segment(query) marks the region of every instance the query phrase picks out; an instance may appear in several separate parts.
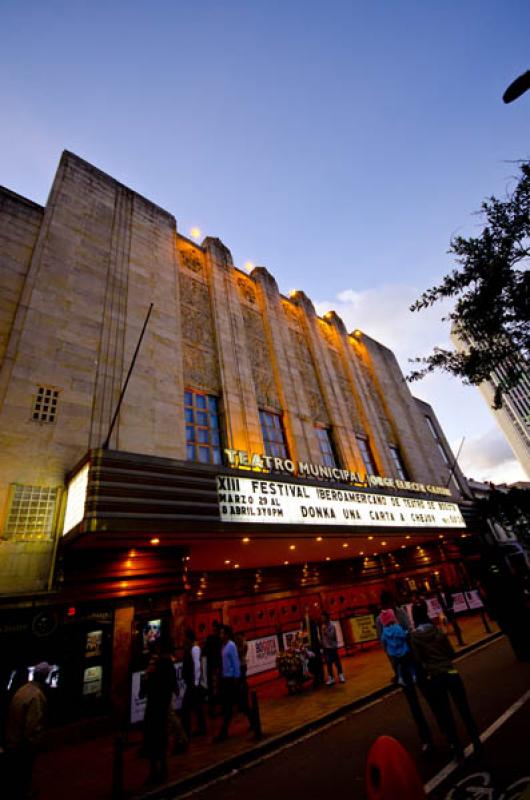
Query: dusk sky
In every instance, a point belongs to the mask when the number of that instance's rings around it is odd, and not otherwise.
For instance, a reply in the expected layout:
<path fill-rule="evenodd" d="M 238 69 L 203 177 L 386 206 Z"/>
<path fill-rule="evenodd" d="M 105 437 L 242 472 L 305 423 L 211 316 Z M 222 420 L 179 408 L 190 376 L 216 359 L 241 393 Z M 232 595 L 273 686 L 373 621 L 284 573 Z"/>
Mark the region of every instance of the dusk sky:
<path fill-rule="evenodd" d="M 443 309 L 411 315 L 409 304 L 453 267 L 447 251 L 452 234 L 480 232 L 480 221 L 474 214 L 487 194 L 503 195 L 513 182 L 516 160 L 530 157 L 530 93 L 511 105 L 502 104 L 502 92 L 516 76 L 530 68 L 530 3 L 526 0 L 364 0 L 313 2 L 309 0 L 187 0 L 35 2 L 6 0 L 0 3 L 0 65 L 1 69 L 0 184 L 39 203 L 45 203 L 62 150 L 69 149 L 174 214 L 181 234 L 198 225 L 204 235 L 219 236 L 231 250 L 237 267 L 249 262 L 269 268 L 282 290 L 303 289 L 321 313 L 334 308 L 350 329 L 359 328 L 393 349 L 407 372 L 407 359 L 448 343 L 448 326 L 439 322 Z M 432 404 L 455 451 L 465 435 L 461 464 L 468 476 L 501 482 L 525 478 L 477 390 L 437 375 L 411 387 L 414 393 Z"/>

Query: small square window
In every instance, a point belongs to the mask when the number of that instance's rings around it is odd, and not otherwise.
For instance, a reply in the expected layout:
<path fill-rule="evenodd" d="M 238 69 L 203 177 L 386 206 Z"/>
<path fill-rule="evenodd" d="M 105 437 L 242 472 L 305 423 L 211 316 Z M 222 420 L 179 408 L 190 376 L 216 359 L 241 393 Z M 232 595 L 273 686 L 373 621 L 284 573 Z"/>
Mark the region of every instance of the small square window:
<path fill-rule="evenodd" d="M 48 423 L 55 422 L 57 411 L 59 391 L 49 388 L 40 386 L 37 390 L 36 394 L 33 399 L 32 413 L 31 418 L 36 421 Z"/>

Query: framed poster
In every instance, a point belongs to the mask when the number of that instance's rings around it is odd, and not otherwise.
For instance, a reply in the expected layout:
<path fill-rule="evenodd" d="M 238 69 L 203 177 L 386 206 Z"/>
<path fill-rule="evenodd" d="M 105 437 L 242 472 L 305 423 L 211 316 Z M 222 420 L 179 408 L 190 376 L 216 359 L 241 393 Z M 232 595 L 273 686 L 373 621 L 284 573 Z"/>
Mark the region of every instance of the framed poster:
<path fill-rule="evenodd" d="M 468 608 L 465 596 L 463 592 L 459 592 L 461 593 L 456 593 L 452 594 L 453 604 L 453 613 L 459 613 L 464 612 L 468 610 Z"/>
<path fill-rule="evenodd" d="M 374 615 L 369 614 L 351 618 L 348 620 L 352 634 L 352 638 L 355 643 L 359 643 L 378 640 L 378 634 Z"/>
<path fill-rule="evenodd" d="M 268 636 L 248 641 L 247 660 L 247 675 L 252 675 L 276 668 L 276 657 L 279 651 L 277 635 L 270 635 Z"/>
<path fill-rule="evenodd" d="M 101 629 L 97 630 L 91 631 L 86 634 L 85 651 L 85 658 L 100 657 L 102 653 L 102 645 L 103 631 Z"/>
<path fill-rule="evenodd" d="M 483 603 L 480 596 L 479 591 L 475 589 L 464 593 L 469 609 L 476 609 L 483 608 Z"/>
<path fill-rule="evenodd" d="M 82 692 L 83 696 L 101 697 L 102 691 L 102 666 L 96 666 L 88 667 L 84 670 L 83 681 L 83 687 Z"/>

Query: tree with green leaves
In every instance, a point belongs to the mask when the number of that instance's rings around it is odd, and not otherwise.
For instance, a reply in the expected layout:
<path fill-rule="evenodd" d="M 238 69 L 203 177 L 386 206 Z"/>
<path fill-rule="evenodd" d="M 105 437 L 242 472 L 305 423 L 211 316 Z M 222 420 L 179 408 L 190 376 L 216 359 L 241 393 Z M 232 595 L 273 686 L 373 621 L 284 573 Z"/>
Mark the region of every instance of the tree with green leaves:
<path fill-rule="evenodd" d="M 416 311 L 427 308 L 444 299 L 455 299 L 453 310 L 442 320 L 450 321 L 453 333 L 465 347 L 454 351 L 436 347 L 429 356 L 412 359 L 420 366 L 408 376 L 408 381 L 415 381 L 436 370 L 442 370 L 462 379 L 465 384 L 477 385 L 489 380 L 495 385 L 494 408 L 501 408 L 505 394 L 518 385 L 528 373 L 530 349 L 530 274 L 528 267 L 530 252 L 530 162 L 520 162 L 516 186 L 503 201 L 491 196 L 482 203 L 480 214 L 486 220 L 483 229 L 478 237 L 455 236 L 451 241 L 449 252 L 454 255 L 458 267 L 443 278 L 440 284 L 424 292 L 409 310 Z"/>

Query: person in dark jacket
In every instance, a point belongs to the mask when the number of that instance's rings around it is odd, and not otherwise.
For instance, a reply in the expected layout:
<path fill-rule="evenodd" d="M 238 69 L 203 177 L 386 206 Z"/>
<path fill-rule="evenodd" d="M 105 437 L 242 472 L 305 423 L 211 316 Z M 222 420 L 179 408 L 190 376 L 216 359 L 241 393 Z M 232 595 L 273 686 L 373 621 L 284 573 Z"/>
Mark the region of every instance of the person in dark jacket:
<path fill-rule="evenodd" d="M 147 701 L 144 718 L 144 751 L 150 761 L 150 772 L 148 782 L 160 782 L 167 779 L 167 755 L 169 732 L 169 715 L 172 697 L 177 688 L 177 681 L 173 661 L 169 655 L 152 656 L 146 671 L 139 696 L 145 696 Z"/>
<path fill-rule="evenodd" d="M 425 692 L 441 730 L 447 739 L 457 760 L 462 760 L 464 756 L 463 748 L 459 739 L 451 706 L 452 699 L 470 736 L 476 754 L 481 754 L 482 748 L 478 729 L 470 709 L 464 684 L 453 662 L 455 652 L 446 634 L 435 627 L 429 618 L 427 604 L 424 602 L 415 604 L 413 608 L 413 616 L 415 628 L 411 635 L 411 645 L 414 656 L 424 670 L 425 676 Z"/>
<path fill-rule="evenodd" d="M 222 670 L 222 660 L 221 656 L 222 644 L 220 633 L 220 623 L 215 619 L 212 624 L 212 632 L 207 637 L 203 649 L 202 655 L 206 657 L 207 685 L 209 713 L 210 717 L 214 717 L 216 708 L 220 700 L 220 694 Z"/>

